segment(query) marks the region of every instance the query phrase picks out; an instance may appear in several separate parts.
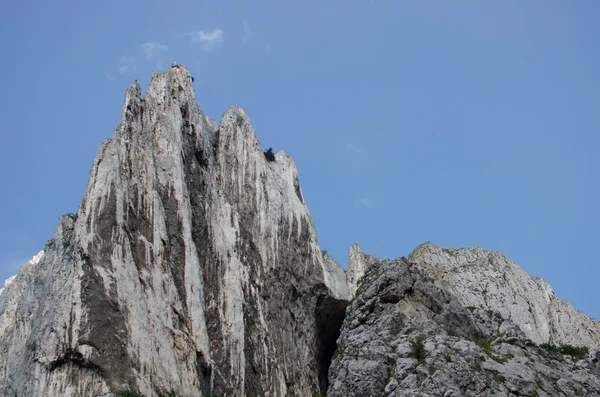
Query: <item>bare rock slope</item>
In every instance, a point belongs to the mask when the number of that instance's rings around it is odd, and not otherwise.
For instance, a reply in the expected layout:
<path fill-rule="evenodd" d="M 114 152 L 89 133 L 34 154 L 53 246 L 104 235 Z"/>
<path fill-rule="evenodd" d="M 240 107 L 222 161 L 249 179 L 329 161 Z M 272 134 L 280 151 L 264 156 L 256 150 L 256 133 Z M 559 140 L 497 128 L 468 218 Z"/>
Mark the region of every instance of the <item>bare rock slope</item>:
<path fill-rule="evenodd" d="M 597 335 L 598 322 L 578 312 L 565 302 L 557 300 L 549 286 L 539 279 L 532 279 L 503 255 L 475 248 L 452 250 L 425 244 L 416 249 L 409 257 L 392 261 L 378 259 L 362 254 L 357 246 L 351 248 L 349 269 L 366 265 L 356 284 L 357 289 L 348 308 L 330 371 L 328 397 L 421 396 L 600 396 L 600 354 Z M 566 312 L 572 323 L 554 321 Z"/>
<path fill-rule="evenodd" d="M 348 296 L 343 269 L 321 254 L 313 223 L 303 197 L 294 161 L 282 151 L 275 154 L 275 161 L 267 161 L 247 116 L 241 108 L 228 108 L 219 125 L 208 118 L 197 105 L 189 71 L 176 64 L 161 75 L 154 74 L 145 98 L 137 82 L 127 90 L 121 121 L 113 137 L 102 144 L 92 167 L 88 187 L 77 213 L 63 216 L 39 263 L 25 265 L 0 296 L 0 396 L 92 396 L 112 391 L 134 390 L 144 395 L 217 396 L 311 396 L 326 388 L 328 363 L 338 334 L 322 330 L 339 329 Z"/>
<path fill-rule="evenodd" d="M 492 310 L 498 312 L 502 319 L 514 322 L 529 339 L 538 344 L 549 343 L 560 345 L 566 344 L 596 348 L 600 347 L 600 322 L 580 313 L 567 301 L 557 298 L 551 286 L 539 277 L 531 277 L 524 270 L 500 253 L 492 251 L 486 251 L 478 247 L 458 249 L 441 248 L 426 242 L 416 248 L 410 255 L 409 260 L 442 284 L 450 292 L 456 297 L 463 306 L 485 311 Z"/>
<path fill-rule="evenodd" d="M 420 246 L 407 259 L 383 260 L 364 254 L 356 244 L 351 247 L 347 274 L 319 245 L 293 160 L 282 151 L 266 157 L 243 109 L 228 108 L 219 124 L 207 118 L 197 104 L 190 74 L 183 66 L 175 65 L 162 74 L 154 74 L 145 97 L 137 81 L 126 92 L 121 121 L 113 137 L 103 143 L 93 164 L 88 187 L 77 213 L 61 216 L 52 241 L 0 289 L 0 396 L 114 396 L 120 392 L 144 396 L 217 397 L 248 396 L 361 396 L 600 396 L 600 324 L 556 297 L 550 286 L 539 278 L 532 278 L 502 254 L 476 248 L 446 249 L 427 243 Z"/>

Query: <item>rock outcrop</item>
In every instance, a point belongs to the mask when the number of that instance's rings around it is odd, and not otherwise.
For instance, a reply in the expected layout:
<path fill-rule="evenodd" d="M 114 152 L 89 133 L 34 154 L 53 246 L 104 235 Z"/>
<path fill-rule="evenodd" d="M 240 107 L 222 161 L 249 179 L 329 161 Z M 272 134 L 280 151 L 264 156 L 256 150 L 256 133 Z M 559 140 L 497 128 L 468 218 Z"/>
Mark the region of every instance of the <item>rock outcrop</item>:
<path fill-rule="evenodd" d="M 507 257 L 497 252 L 487 251 L 477 247 L 458 249 L 441 248 L 426 242 L 417 248 L 409 255 L 409 260 L 436 280 L 443 284 L 446 289 L 456 297 L 463 306 L 485 311 L 491 310 L 497 311 L 503 320 L 510 320 L 517 324 L 527 337 L 537 344 L 548 343 L 559 345 L 565 344 L 595 348 L 600 347 L 600 322 L 577 311 L 574 307 L 564 300 L 557 298 L 551 286 L 539 277 L 531 277 Z"/>
<path fill-rule="evenodd" d="M 103 143 L 93 164 L 88 187 L 77 213 L 61 216 L 52 241 L 0 289 L 0 396 L 108 396 L 123 395 L 195 397 L 207 396 L 361 396 L 600 396 L 600 324 L 556 297 L 550 286 L 539 278 L 532 278 L 505 256 L 478 248 L 446 249 L 427 243 L 420 246 L 406 259 L 382 260 L 363 253 L 357 245 L 351 246 L 347 274 L 319 245 L 293 160 L 283 152 L 264 153 L 243 109 L 228 108 L 219 124 L 208 118 L 197 105 L 190 74 L 183 66 L 175 65 L 162 74 L 154 74 L 145 98 L 137 81 L 126 92 L 121 121 L 113 137 Z"/>
<path fill-rule="evenodd" d="M 175 395 L 182 396 L 311 396 L 326 389 L 327 371 L 347 301 L 346 279 L 340 267 L 321 253 L 313 223 L 304 201 L 294 161 L 280 150 L 272 162 L 266 159 L 246 114 L 239 108 L 227 109 L 219 125 L 208 118 L 197 105 L 189 71 L 175 64 L 163 74 L 154 74 L 145 98 L 137 81 L 126 92 L 121 121 L 113 137 L 103 143 L 93 164 L 87 190 L 76 215 L 64 215 L 38 264 L 24 266 L 0 297 L 0 396 L 91 396 L 118 390 L 134 390 L 146 396 Z"/>
<path fill-rule="evenodd" d="M 348 269 L 347 274 L 348 293 L 350 297 L 354 296 L 360 284 L 363 280 L 364 274 L 368 264 L 372 262 L 374 258 L 370 255 L 364 254 L 357 244 L 353 244 L 349 249 Z"/>
<path fill-rule="evenodd" d="M 348 308 L 330 371 L 328 397 L 411 396 L 600 396 L 600 365 L 597 350 L 577 347 L 535 343 L 531 337 L 540 337 L 541 332 L 533 333 L 527 325 L 528 318 L 515 313 L 534 311 L 541 296 L 549 296 L 549 309 L 554 296 L 548 286 L 540 280 L 533 281 L 519 268 L 503 256 L 478 249 L 448 250 L 426 244 L 417 248 L 408 259 L 402 258 L 393 261 L 376 259 L 367 264 L 359 286 Z M 562 345 L 566 340 L 580 346 L 588 345 L 589 329 L 579 329 L 570 334 L 570 339 L 548 338 L 537 340 Z M 597 327 L 598 322 L 576 312 L 579 322 L 568 327 Z M 476 299 L 471 289 L 476 287 L 488 289 L 487 298 Z M 501 298 L 510 294 L 524 307 L 516 309 L 512 303 Z M 571 330 L 564 327 L 548 335 L 563 335 Z M 529 291 L 531 283 L 540 288 Z M 356 247 L 350 251 L 350 257 L 357 252 Z"/>
<path fill-rule="evenodd" d="M 13 282 L 16 277 L 17 276 L 12 276 L 5 280 L 4 285 L 1 289 L 0 287 L 0 294 L 2 294 L 2 293 L 6 287 L 8 287 Z"/>
<path fill-rule="evenodd" d="M 20 267 L 22 268 L 33 267 L 38 264 L 40 260 L 44 254 L 44 251 L 41 251 L 34 255 L 32 259 Z M 0 294 L 9 286 L 15 281 L 16 277 L 17 276 L 12 276 L 5 280 L 3 288 L 0 288 Z"/>

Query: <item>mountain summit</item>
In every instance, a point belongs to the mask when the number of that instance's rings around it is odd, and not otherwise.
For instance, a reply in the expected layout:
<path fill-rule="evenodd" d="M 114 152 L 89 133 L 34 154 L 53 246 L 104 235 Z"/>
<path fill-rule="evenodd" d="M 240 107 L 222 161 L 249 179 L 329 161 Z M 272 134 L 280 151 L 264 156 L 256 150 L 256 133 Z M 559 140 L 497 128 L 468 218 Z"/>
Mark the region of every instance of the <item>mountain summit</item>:
<path fill-rule="evenodd" d="M 155 73 L 144 97 L 137 81 L 126 92 L 121 121 L 113 136 L 101 145 L 91 170 L 88 188 L 76 214 L 62 215 L 51 241 L 0 290 L 0 396 L 107 396 L 217 396 L 344 396 L 600 396 L 600 324 L 557 298 L 547 283 L 531 277 L 503 255 L 475 248 L 447 249 L 425 243 L 406 258 L 385 261 L 363 253 L 358 245 L 350 246 L 348 274 L 319 246 L 313 222 L 305 203 L 294 161 L 283 152 L 263 151 L 246 113 L 240 108 L 227 108 L 219 124 L 208 118 L 196 102 L 191 74 L 181 65 L 175 64 L 162 74 Z"/>
<path fill-rule="evenodd" d="M 341 320 L 348 294 L 343 269 L 322 256 L 311 216 L 305 204 L 294 161 L 282 151 L 275 154 L 275 161 L 267 161 L 246 113 L 240 108 L 227 108 L 219 124 L 206 117 L 196 102 L 190 72 L 176 63 L 163 74 L 154 74 L 145 98 L 137 81 L 126 92 L 121 121 L 114 135 L 100 146 L 91 170 L 88 187 L 76 215 L 63 216 L 38 265 L 23 268 L 0 297 L 0 394 L 8 396 L 91 396 L 110 391 L 136 390 L 145 395 L 166 395 L 173 391 L 183 395 L 312 395 L 320 390 L 319 380 L 327 379 L 324 346 L 335 345 L 336 335 L 325 335 L 331 318 Z"/>

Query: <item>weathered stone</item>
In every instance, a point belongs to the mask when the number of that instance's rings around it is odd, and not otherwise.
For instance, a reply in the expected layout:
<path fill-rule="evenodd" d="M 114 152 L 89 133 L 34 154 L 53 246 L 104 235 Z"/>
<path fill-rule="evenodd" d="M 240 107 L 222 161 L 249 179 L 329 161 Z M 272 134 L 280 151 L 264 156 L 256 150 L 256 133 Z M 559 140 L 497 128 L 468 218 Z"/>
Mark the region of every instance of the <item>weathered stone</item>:
<path fill-rule="evenodd" d="M 330 371 L 328 397 L 373 396 L 574 396 L 581 395 L 600 396 L 600 364 L 594 360 L 595 356 L 571 358 L 547 347 L 540 347 L 531 341 L 523 326 L 504 316 L 506 308 L 494 297 L 496 306 L 470 306 L 459 288 L 469 285 L 456 283 L 453 289 L 450 279 L 477 277 L 481 284 L 492 290 L 493 282 L 485 278 L 486 269 L 468 268 L 479 263 L 473 252 L 457 250 L 458 256 L 466 262 L 449 273 L 443 253 L 424 257 L 420 247 L 410 258 L 415 258 L 416 263 L 403 258 L 392 261 L 376 260 L 364 270 L 364 278 L 348 308 Z M 522 279 L 510 280 L 509 284 L 515 286 L 528 281 L 523 275 Z M 429 252 L 439 252 L 432 245 Z M 480 272 L 479 276 L 472 276 L 470 272 Z"/>
<path fill-rule="evenodd" d="M 167 395 L 173 391 L 179 396 L 217 395 L 222 396 L 312 396 L 326 386 L 326 374 L 347 301 L 346 279 L 340 266 L 322 256 L 311 217 L 303 198 L 294 161 L 280 150 L 273 162 L 267 161 L 247 116 L 241 108 L 228 108 L 219 125 L 206 117 L 195 101 L 191 75 L 182 65 L 175 65 L 162 74 L 154 74 L 145 98 L 137 81 L 126 91 L 121 122 L 112 138 L 103 143 L 93 164 L 89 184 L 76 216 L 62 216 L 53 240 L 49 242 L 38 265 L 25 265 L 0 297 L 0 396 L 88 396 L 123 390 L 135 390 L 146 396 Z"/>
<path fill-rule="evenodd" d="M 531 277 L 507 257 L 497 252 L 483 250 L 477 247 L 458 249 L 441 248 L 426 242 L 414 250 L 409 257 L 410 261 L 426 272 L 455 296 L 463 306 L 495 312 L 504 320 L 511 320 L 535 343 L 552 343 L 558 345 L 568 344 L 577 346 L 600 347 L 600 322 L 579 312 L 567 302 L 557 298 L 550 285 L 538 277 Z"/>
<path fill-rule="evenodd" d="M 408 259 L 382 260 L 364 254 L 356 244 L 350 247 L 348 273 L 319 247 L 293 160 L 283 152 L 264 154 L 247 116 L 241 108 L 228 108 L 219 124 L 207 118 L 196 103 L 190 73 L 175 62 L 164 74 L 154 73 L 145 98 L 137 81 L 126 91 L 122 119 L 113 137 L 103 143 L 93 164 L 88 187 L 77 214 L 63 215 L 48 245 L 0 289 L 0 396 L 117 396 L 128 390 L 146 396 L 312 396 L 328 392 L 328 396 L 600 396 L 600 324 L 556 297 L 550 286 L 539 278 L 532 278 L 503 255 L 477 248 L 445 249 L 427 243 L 418 247 Z"/>
<path fill-rule="evenodd" d="M 360 248 L 357 244 L 353 244 L 349 249 L 349 255 L 347 276 L 348 294 L 350 298 L 354 297 L 364 276 L 365 269 L 373 259 L 370 255 L 363 254 Z"/>

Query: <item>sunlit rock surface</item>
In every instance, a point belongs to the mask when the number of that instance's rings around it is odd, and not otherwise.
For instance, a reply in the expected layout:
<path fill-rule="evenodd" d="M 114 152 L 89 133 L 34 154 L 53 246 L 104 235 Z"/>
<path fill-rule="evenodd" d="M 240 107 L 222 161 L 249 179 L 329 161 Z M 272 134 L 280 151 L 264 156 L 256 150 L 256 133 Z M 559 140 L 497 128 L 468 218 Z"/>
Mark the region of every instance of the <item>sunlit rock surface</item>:
<path fill-rule="evenodd" d="M 568 344 L 579 346 L 600 347 L 600 322 L 579 312 L 567 302 L 557 298 L 551 286 L 539 277 L 531 277 L 510 259 L 498 252 L 486 251 L 478 247 L 457 249 L 441 248 L 426 242 L 412 252 L 408 259 L 437 280 L 466 307 L 497 311 L 504 320 L 511 320 L 517 324 L 527 337 L 536 343 L 551 343 L 559 345 Z"/>
<path fill-rule="evenodd" d="M 331 359 L 321 352 L 321 336 L 317 332 L 330 315 L 343 317 L 347 295 L 346 279 L 340 266 L 323 257 L 292 158 L 279 151 L 272 162 L 267 161 L 246 113 L 240 108 L 228 108 L 218 124 L 208 118 L 197 105 L 190 74 L 183 66 L 175 65 L 162 74 L 154 74 L 145 98 L 137 81 L 126 93 L 121 122 L 112 138 L 102 144 L 91 169 L 87 190 L 76 215 L 63 216 L 38 265 L 25 265 L 0 297 L 0 396 L 91 396 L 118 390 L 135 390 L 149 397 L 174 392 L 182 396 L 311 396 L 321 391 L 321 380 L 328 372 L 319 362 Z"/>
<path fill-rule="evenodd" d="M 392 260 L 371 259 L 360 276 L 361 281 L 348 307 L 329 373 L 328 397 L 427 396 L 600 396 L 600 353 L 596 336 L 598 322 L 574 310 L 568 303 L 556 299 L 550 287 L 539 279 L 533 279 L 503 255 L 475 248 L 452 250 L 425 244 L 416 249 L 409 257 Z M 558 304 L 574 321 L 568 324 L 555 322 Z M 355 260 L 358 250 L 350 249 L 350 261 Z M 563 345 L 587 346 L 580 349 Z M 553 346 L 543 344 L 550 341 Z"/>

